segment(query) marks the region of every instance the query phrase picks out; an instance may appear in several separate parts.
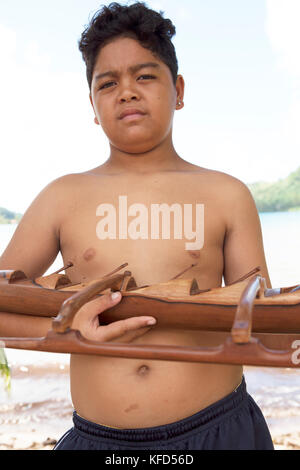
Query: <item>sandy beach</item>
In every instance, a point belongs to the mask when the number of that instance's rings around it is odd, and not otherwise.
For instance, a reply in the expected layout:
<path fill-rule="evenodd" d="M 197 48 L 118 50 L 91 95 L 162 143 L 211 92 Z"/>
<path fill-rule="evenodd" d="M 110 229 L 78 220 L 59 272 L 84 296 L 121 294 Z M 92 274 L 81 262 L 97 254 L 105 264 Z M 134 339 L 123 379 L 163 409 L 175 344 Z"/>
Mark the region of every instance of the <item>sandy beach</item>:
<path fill-rule="evenodd" d="M 0 450 L 51 450 L 57 441 L 72 425 L 72 414 L 73 410 L 69 387 L 69 355 L 60 355 L 27 351 L 6 350 L 11 370 L 11 388 L 10 392 L 5 391 L 0 381 Z"/>
<path fill-rule="evenodd" d="M 49 358 L 46 353 L 27 352 L 22 355 L 22 365 L 20 361 L 20 351 L 16 352 L 9 350 L 8 355 L 12 362 L 11 366 L 12 380 L 10 393 L 5 392 L 1 382 L 0 393 L 0 450 L 51 450 L 59 439 L 72 425 L 72 414 L 73 410 L 69 387 L 69 370 L 68 357 L 64 355 L 51 356 L 51 363 L 47 362 Z M 268 424 L 276 450 L 300 450 L 300 370 L 245 367 L 245 374 L 248 391 L 258 403 L 262 410 Z"/>

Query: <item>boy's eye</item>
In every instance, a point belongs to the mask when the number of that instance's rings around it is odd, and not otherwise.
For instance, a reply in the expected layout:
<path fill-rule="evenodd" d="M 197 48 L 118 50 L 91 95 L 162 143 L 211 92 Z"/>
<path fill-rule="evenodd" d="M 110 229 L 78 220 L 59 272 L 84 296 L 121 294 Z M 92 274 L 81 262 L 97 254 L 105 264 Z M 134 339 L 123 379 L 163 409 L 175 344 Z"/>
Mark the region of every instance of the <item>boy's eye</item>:
<path fill-rule="evenodd" d="M 146 74 L 145 74 L 138 77 L 138 80 L 143 79 L 141 80 L 155 79 L 156 77 L 152 75 Z M 117 82 L 112 81 L 110 82 L 108 82 L 100 86 L 99 89 L 100 90 L 104 89 L 109 88 Z"/>
<path fill-rule="evenodd" d="M 99 90 L 101 90 L 109 87 L 116 82 L 108 82 L 104 84 L 99 87 Z"/>
<path fill-rule="evenodd" d="M 144 79 L 155 79 L 155 76 L 149 75 L 150 74 L 146 74 L 142 75 L 138 78 L 141 79 L 141 78 Z"/>

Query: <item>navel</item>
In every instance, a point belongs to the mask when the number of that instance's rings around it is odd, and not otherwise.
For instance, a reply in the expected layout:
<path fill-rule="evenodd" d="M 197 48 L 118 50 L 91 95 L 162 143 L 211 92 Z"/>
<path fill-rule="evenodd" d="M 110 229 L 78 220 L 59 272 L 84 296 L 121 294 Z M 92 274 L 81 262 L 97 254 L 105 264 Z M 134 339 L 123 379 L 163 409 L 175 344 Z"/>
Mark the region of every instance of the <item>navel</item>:
<path fill-rule="evenodd" d="M 138 375 L 143 376 L 148 375 L 150 370 L 150 368 L 146 365 L 141 365 L 143 366 L 139 367 L 138 372 L 137 370 Z"/>
<path fill-rule="evenodd" d="M 83 259 L 88 262 L 89 261 L 93 259 L 95 257 L 96 253 L 95 249 L 94 248 L 90 248 L 86 250 L 83 255 Z"/>

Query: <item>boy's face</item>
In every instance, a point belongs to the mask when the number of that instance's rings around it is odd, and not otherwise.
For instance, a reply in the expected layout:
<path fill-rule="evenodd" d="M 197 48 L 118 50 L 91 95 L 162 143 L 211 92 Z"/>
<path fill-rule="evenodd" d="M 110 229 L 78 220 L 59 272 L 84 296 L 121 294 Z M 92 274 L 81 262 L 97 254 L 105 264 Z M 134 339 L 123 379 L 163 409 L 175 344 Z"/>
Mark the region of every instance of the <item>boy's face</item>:
<path fill-rule="evenodd" d="M 158 145 L 171 134 L 174 110 L 183 106 L 176 106 L 179 97 L 183 100 L 184 85 L 183 78 L 179 75 L 175 88 L 169 68 L 149 51 L 141 46 L 138 41 L 128 38 L 117 38 L 102 48 L 99 53 L 94 68 L 90 99 L 96 116 L 95 122 L 101 125 L 112 146 L 126 153 L 141 153 L 149 151 Z M 129 109 L 132 113 L 135 109 L 138 114 L 123 116 Z M 141 64 L 148 64 L 142 68 Z"/>

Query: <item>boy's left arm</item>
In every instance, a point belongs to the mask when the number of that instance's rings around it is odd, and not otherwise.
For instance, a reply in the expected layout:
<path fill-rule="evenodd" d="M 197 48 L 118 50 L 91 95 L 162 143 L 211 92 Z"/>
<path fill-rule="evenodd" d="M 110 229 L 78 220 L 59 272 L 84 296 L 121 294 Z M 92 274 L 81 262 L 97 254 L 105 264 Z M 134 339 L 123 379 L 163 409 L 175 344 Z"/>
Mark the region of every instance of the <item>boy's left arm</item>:
<path fill-rule="evenodd" d="M 266 280 L 267 286 L 271 288 L 271 284 L 266 263 L 263 242 L 261 226 L 259 217 L 255 203 L 250 191 L 243 183 L 233 178 L 230 185 L 226 185 L 226 196 L 225 200 L 226 208 L 226 233 L 224 243 L 224 273 L 223 271 L 225 285 L 235 281 L 256 267 L 260 265 L 260 273 Z"/>

